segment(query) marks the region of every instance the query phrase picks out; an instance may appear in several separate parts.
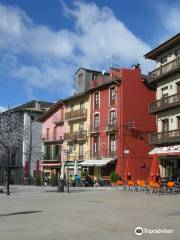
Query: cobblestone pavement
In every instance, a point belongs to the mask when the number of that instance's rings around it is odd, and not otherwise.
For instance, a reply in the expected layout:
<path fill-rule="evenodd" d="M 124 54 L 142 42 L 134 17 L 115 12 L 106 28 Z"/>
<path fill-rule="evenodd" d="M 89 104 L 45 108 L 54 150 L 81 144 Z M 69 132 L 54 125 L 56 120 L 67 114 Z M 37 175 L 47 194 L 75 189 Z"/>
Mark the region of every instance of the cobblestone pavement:
<path fill-rule="evenodd" d="M 111 188 L 77 189 L 71 189 L 71 193 L 59 193 L 55 192 L 56 188 L 49 187 L 17 186 L 11 187 L 12 194 L 9 197 L 4 194 L 0 194 L 0 240 L 28 240 L 32 239 L 43 240 L 82 240 L 112 240 L 117 239 L 124 240 L 145 239 L 149 240 L 154 239 L 158 240 L 165 239 L 180 240 L 180 230 L 179 226 L 180 220 L 180 210 L 179 205 L 180 199 L 180 195 L 170 195 L 160 196 L 134 192 L 126 192 Z M 144 232 L 141 236 L 137 236 L 134 232 L 137 226 L 142 227 Z M 173 233 L 146 233 L 147 231 L 151 232 L 157 230 L 163 231 L 166 230 L 173 230 Z"/>

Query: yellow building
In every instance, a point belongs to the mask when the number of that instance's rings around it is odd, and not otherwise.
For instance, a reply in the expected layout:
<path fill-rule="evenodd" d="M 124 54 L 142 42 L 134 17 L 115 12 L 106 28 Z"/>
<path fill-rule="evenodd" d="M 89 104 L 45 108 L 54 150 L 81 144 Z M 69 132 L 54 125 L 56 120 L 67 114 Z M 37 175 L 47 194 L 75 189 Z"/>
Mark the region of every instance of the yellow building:
<path fill-rule="evenodd" d="M 90 155 L 90 142 L 89 137 L 90 115 L 90 98 L 89 94 L 85 93 L 81 93 L 73 96 L 63 101 L 65 105 L 65 117 L 66 125 L 64 137 L 64 151 L 66 155 L 65 157 L 68 162 L 70 173 L 71 174 L 76 174 L 80 173 L 80 171 L 81 167 L 80 167 L 79 163 L 87 159 L 89 159 Z"/>

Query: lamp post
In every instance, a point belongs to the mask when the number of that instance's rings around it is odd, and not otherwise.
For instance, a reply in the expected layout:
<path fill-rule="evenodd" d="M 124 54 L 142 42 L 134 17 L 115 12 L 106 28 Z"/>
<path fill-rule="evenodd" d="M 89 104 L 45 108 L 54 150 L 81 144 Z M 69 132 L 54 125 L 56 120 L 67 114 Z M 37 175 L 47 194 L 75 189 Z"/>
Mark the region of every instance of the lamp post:
<path fill-rule="evenodd" d="M 67 192 L 69 193 L 70 192 L 69 189 L 69 163 L 68 165 L 69 161 L 69 155 L 71 151 L 67 149 L 63 151 L 67 154 L 66 166 L 67 172 L 67 178 L 66 182 L 67 186 Z"/>

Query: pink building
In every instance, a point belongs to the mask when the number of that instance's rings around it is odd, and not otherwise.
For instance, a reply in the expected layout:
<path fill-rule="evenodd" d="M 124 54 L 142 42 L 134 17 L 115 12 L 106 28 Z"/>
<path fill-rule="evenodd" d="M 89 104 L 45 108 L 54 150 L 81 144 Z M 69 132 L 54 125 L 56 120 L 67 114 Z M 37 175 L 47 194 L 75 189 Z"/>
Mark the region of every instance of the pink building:
<path fill-rule="evenodd" d="M 43 154 L 42 155 L 40 162 L 40 169 L 41 173 L 47 173 L 45 174 L 50 175 L 53 173 L 57 175 L 61 173 L 61 166 L 63 165 L 64 161 L 63 141 L 64 135 L 65 124 L 64 119 L 64 104 L 60 101 L 59 101 L 45 113 L 44 113 L 40 119 L 41 122 L 43 122 L 42 139 L 43 144 L 42 149 Z"/>

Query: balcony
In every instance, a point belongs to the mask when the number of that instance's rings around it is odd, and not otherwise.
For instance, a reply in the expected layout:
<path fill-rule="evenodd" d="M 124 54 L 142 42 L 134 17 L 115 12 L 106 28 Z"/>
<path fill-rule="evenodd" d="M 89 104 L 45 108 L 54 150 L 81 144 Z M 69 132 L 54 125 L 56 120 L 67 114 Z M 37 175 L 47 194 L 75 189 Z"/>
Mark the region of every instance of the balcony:
<path fill-rule="evenodd" d="M 77 131 L 70 133 L 65 133 L 64 136 L 64 140 L 69 141 L 73 141 L 71 142 L 76 141 L 86 141 L 87 137 L 87 131 L 85 130 L 81 130 L 83 131 Z"/>
<path fill-rule="evenodd" d="M 180 72 L 180 57 L 178 57 L 170 62 L 166 63 L 166 64 L 161 66 L 153 71 L 149 73 L 148 79 L 149 83 L 154 83 L 162 79 L 178 72 Z"/>
<path fill-rule="evenodd" d="M 178 130 L 168 131 L 169 132 L 154 133 L 149 135 L 149 144 L 152 145 L 158 146 L 159 145 L 163 145 L 161 146 L 168 144 L 173 144 L 180 143 L 180 129 L 176 129 Z"/>
<path fill-rule="evenodd" d="M 104 84 L 108 82 L 104 76 L 101 76 L 100 78 L 96 80 L 92 80 L 91 79 L 89 88 L 91 89 L 99 86 Z"/>
<path fill-rule="evenodd" d="M 87 118 L 87 109 L 78 109 L 78 110 L 67 112 L 65 115 L 65 119 L 69 121 L 79 120 Z"/>
<path fill-rule="evenodd" d="M 63 140 L 62 136 L 57 137 L 59 136 L 44 136 L 43 134 L 42 139 L 42 141 L 45 143 L 49 143 L 56 142 L 60 144 L 64 143 L 63 142 Z"/>
<path fill-rule="evenodd" d="M 116 132 L 117 131 L 117 127 L 115 123 L 111 124 L 109 124 L 107 125 L 105 130 L 107 134 Z"/>
<path fill-rule="evenodd" d="M 91 129 L 91 134 L 94 135 L 98 135 L 100 132 L 99 126 L 93 126 Z"/>
<path fill-rule="evenodd" d="M 69 159 L 67 160 L 72 161 L 77 161 L 75 160 L 79 161 L 82 161 L 86 159 L 86 154 L 85 153 L 79 154 L 72 154 L 74 153 L 68 155 L 70 156 L 68 157 Z"/>
<path fill-rule="evenodd" d="M 172 95 L 161 99 L 156 101 L 149 104 L 149 113 L 151 114 L 159 112 L 172 108 L 179 106 L 180 106 L 180 93 L 179 93 Z"/>
<path fill-rule="evenodd" d="M 52 120 L 54 124 L 59 125 L 63 125 L 64 123 L 64 117 L 58 116 L 53 116 Z"/>

